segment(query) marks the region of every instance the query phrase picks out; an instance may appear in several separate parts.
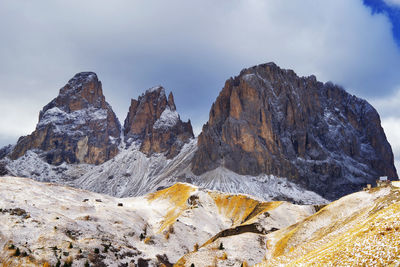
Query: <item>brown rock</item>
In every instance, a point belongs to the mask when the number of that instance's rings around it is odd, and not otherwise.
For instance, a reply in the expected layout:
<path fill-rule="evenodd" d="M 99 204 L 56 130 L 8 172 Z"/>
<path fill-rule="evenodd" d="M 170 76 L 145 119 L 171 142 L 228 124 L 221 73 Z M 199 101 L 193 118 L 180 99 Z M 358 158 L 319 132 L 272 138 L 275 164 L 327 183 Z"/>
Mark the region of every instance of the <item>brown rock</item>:
<path fill-rule="evenodd" d="M 20 138 L 10 155 L 10 159 L 15 159 L 25 154 L 27 150 L 34 149 L 42 153 L 45 157 L 48 163 L 55 164 L 59 164 L 63 162 L 72 163 L 82 163 L 99 164 L 104 162 L 115 156 L 118 152 L 118 145 L 120 141 L 120 125 L 111 107 L 105 100 L 102 90 L 102 86 L 95 73 L 89 72 L 83 72 L 75 75 L 60 91 L 59 95 L 42 109 L 39 115 L 39 121 L 34 132 L 30 135 Z"/>
<path fill-rule="evenodd" d="M 204 126 L 198 140 L 198 149 L 192 161 L 192 170 L 197 175 L 221 166 L 225 167 L 240 174 L 248 175 L 270 174 L 281 177 L 287 177 L 298 182 L 330 199 L 361 189 L 366 183 L 373 183 L 378 176 L 385 175 L 393 178 L 397 176 L 393 161 L 393 153 L 380 124 L 379 115 L 369 103 L 347 93 L 341 88 L 331 83 L 319 83 L 314 76 L 306 77 L 299 77 L 291 70 L 282 70 L 273 63 L 269 63 L 243 70 L 239 76 L 228 80 L 211 109 L 209 120 Z"/>
<path fill-rule="evenodd" d="M 155 87 L 148 90 L 136 100 L 132 99 L 128 114 L 124 123 L 124 128 L 125 140 L 129 145 L 133 142 L 139 142 L 141 151 L 148 155 L 155 153 L 164 153 L 169 158 L 176 156 L 180 151 L 183 145 L 193 138 L 193 133 L 190 121 L 186 122 L 182 122 L 177 112 L 172 93 L 166 98 L 164 87 Z"/>

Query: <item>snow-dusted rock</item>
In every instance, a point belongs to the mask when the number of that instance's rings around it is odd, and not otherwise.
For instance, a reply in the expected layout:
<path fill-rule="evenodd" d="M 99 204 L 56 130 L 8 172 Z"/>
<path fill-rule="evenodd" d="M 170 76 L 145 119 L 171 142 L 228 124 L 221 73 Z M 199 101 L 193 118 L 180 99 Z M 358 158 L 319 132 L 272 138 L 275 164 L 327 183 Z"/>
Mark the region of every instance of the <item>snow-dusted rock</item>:
<path fill-rule="evenodd" d="M 47 162 L 52 164 L 71 163 L 82 163 L 99 164 L 104 162 L 115 156 L 118 152 L 118 147 L 120 140 L 120 124 L 111 107 L 105 100 L 102 90 L 102 86 L 95 73 L 89 72 L 83 72 L 75 75 L 60 91 L 59 95 L 43 108 L 39 115 L 39 121 L 34 132 L 30 135 L 20 138 L 10 154 L 10 159 L 16 159 L 24 155 L 31 150 L 36 150 Z"/>
<path fill-rule="evenodd" d="M 168 159 L 163 153 L 154 154 L 150 157 L 140 151 L 140 144 L 134 143 L 127 148 L 121 148 L 120 153 L 110 160 L 100 165 L 80 164 L 63 164 L 59 166 L 54 166 L 43 161 L 38 154 L 32 151 L 16 160 L 6 160 L 6 169 L 9 174 L 17 176 L 30 177 L 36 180 L 70 185 L 75 187 L 119 197 L 141 196 L 172 185 L 178 182 L 187 182 L 205 188 L 229 193 L 246 194 L 254 196 L 264 201 L 283 200 L 304 204 L 318 204 L 327 203 L 328 201 L 316 193 L 308 190 L 288 179 L 264 174 L 258 176 L 242 175 L 233 172 L 225 168 L 221 167 L 198 176 L 193 174 L 190 167 L 192 158 L 197 148 L 197 139 L 192 139 L 189 143 L 184 145 L 179 154 L 172 159 Z"/>
<path fill-rule="evenodd" d="M 397 177 L 392 151 L 381 126 L 379 116 L 375 109 L 366 101 L 349 94 L 340 87 L 328 82 L 324 84 L 316 80 L 315 76 L 305 77 L 298 77 L 294 71 L 281 69 L 273 63 L 268 63 L 242 70 L 237 77 L 228 80 L 211 109 L 209 119 L 198 138 L 198 149 L 193 159 L 192 171 L 199 175 L 219 167 L 224 167 L 240 174 L 256 176 L 266 174 L 284 177 L 330 199 L 335 199 L 346 194 L 359 190 L 368 183 L 372 184 L 380 176 Z"/>
<path fill-rule="evenodd" d="M 164 153 L 168 158 L 172 158 L 178 154 L 184 144 L 189 142 L 193 135 L 192 127 L 190 121 L 186 122 L 181 121 L 174 102 L 172 91 L 169 95 L 167 100 L 164 87 L 158 86 L 149 89 L 136 100 L 132 98 L 130 107 L 124 125 L 125 140 L 129 146 L 132 142 L 140 143 L 140 150 L 149 156 L 155 153 Z"/>

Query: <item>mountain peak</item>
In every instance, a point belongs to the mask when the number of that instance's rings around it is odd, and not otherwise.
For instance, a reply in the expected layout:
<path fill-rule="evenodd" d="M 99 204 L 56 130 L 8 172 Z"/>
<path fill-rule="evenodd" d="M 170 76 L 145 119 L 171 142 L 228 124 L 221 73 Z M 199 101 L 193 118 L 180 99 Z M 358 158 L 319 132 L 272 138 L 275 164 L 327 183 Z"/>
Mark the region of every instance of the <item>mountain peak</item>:
<path fill-rule="evenodd" d="M 97 87 L 100 85 L 101 88 L 101 83 L 98 79 L 96 73 L 92 72 L 82 72 L 75 74 L 73 78 L 72 77 L 64 87 L 60 89 L 60 94 L 74 94 L 79 92 L 83 90 L 87 90 L 94 89 L 90 87 Z M 92 83 L 94 85 L 92 86 L 91 85 Z"/>
<path fill-rule="evenodd" d="M 167 100 L 164 87 L 160 86 L 156 86 L 145 91 L 137 100 L 132 99 L 130 108 L 124 123 L 124 129 L 125 139 L 128 144 L 137 141 L 141 143 L 141 151 L 149 155 L 156 153 L 166 153 L 167 157 L 173 157 L 179 152 L 181 147 L 193 137 L 192 128 L 190 122 L 185 123 L 181 121 L 174 102 L 173 94 L 170 93 Z"/>
<path fill-rule="evenodd" d="M 97 76 L 94 72 L 82 72 L 77 74 L 71 79 L 68 82 L 64 87 L 60 89 L 60 92 L 54 103 L 49 104 L 54 105 L 61 107 L 64 111 L 69 112 L 78 110 L 92 106 L 96 108 L 101 108 L 105 109 L 107 105 L 102 90 L 102 85 Z M 42 111 L 45 112 L 47 107 Z"/>
<path fill-rule="evenodd" d="M 159 86 L 155 86 L 150 88 L 145 91 L 146 92 L 141 95 L 146 95 L 154 93 L 158 94 L 162 94 L 165 95 L 165 90 L 162 86 L 158 85 Z"/>
<path fill-rule="evenodd" d="M 117 154 L 120 135 L 120 124 L 110 106 L 105 100 L 102 90 L 102 84 L 98 79 L 96 74 L 92 72 L 82 72 L 75 75 L 60 91 L 59 95 L 44 107 L 39 115 L 39 121 L 34 132 L 31 135 L 21 138 L 11 154 L 11 158 L 17 158 L 25 154 L 26 150 L 35 149 L 40 150 L 47 161 L 52 164 L 59 164 L 63 162 L 72 163 L 88 163 L 99 164 L 111 158 Z"/>
<path fill-rule="evenodd" d="M 173 94 L 171 91 L 168 96 L 168 105 L 173 112 L 174 110 L 175 112 L 176 108 L 174 100 Z"/>
<path fill-rule="evenodd" d="M 349 94 L 340 87 L 330 83 L 324 84 L 316 80 L 315 76 L 305 77 L 298 77 L 294 71 L 282 69 L 273 63 L 266 63 L 242 70 L 239 76 L 229 79 L 211 108 L 209 120 L 204 126 L 198 140 L 198 149 L 193 159 L 192 170 L 198 175 L 221 166 L 243 175 L 271 174 L 280 177 L 286 177 L 295 180 L 327 198 L 333 199 L 362 188 L 367 183 L 373 183 L 378 176 L 398 177 L 393 162 L 393 153 L 380 124 L 379 116 L 374 108 L 365 101 Z"/>
<path fill-rule="evenodd" d="M 74 75 L 68 82 L 68 84 L 75 84 L 79 82 L 80 83 L 85 82 L 89 82 L 94 80 L 98 81 L 97 73 L 88 71 L 86 72 L 80 72 Z"/>

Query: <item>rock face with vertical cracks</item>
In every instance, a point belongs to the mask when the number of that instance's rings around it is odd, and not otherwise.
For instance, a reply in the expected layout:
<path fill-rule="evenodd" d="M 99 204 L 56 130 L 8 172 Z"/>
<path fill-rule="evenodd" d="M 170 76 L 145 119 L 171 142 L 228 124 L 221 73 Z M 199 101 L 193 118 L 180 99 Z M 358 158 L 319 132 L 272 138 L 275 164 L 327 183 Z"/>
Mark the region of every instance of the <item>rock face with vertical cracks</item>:
<path fill-rule="evenodd" d="M 208 122 L 204 126 L 198 140 L 198 149 L 192 161 L 192 171 L 198 175 L 218 167 L 222 166 L 240 174 L 249 175 L 270 174 L 282 177 L 287 177 L 329 199 L 334 199 L 360 189 L 367 183 L 373 183 L 380 176 L 384 175 L 393 178 L 397 177 L 392 151 L 381 125 L 379 116 L 375 109 L 366 101 L 349 94 L 342 88 L 331 83 L 319 83 L 314 76 L 306 77 L 299 77 L 291 70 L 281 69 L 273 63 L 269 63 L 242 70 L 239 76 L 228 80 L 211 109 Z"/>
<path fill-rule="evenodd" d="M 155 153 L 164 153 L 167 158 L 172 158 L 178 154 L 184 144 L 189 142 L 190 139 L 194 137 L 190 120 L 187 122 L 182 122 L 176 108 L 172 92 L 167 99 L 164 87 L 158 86 L 148 90 L 137 99 L 132 99 L 130 108 L 124 123 L 124 130 L 125 140 L 128 145 L 137 141 L 140 145 L 140 150 L 149 156 Z"/>
<path fill-rule="evenodd" d="M 33 149 L 39 151 L 45 158 L 48 163 L 57 165 L 63 162 L 70 163 L 81 163 L 100 164 L 115 156 L 118 152 L 118 147 L 120 140 L 121 126 L 111 107 L 106 101 L 102 91 L 102 84 L 98 79 L 96 74 L 92 72 L 83 72 L 75 75 L 64 87 L 60 89 L 59 95 L 43 108 L 39 115 L 39 121 L 34 132 L 27 136 L 21 137 L 18 141 L 15 147 L 9 155 L 10 159 L 15 159 L 25 154 L 26 151 Z"/>

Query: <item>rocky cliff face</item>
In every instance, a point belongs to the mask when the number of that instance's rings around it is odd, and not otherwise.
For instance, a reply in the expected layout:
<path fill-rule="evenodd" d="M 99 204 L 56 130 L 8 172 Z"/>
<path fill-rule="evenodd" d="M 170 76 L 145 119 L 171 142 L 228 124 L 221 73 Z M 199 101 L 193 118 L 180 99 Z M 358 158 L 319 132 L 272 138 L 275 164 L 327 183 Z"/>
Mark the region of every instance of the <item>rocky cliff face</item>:
<path fill-rule="evenodd" d="M 366 183 L 373 183 L 376 178 L 382 175 L 397 177 L 393 161 L 393 154 L 380 123 L 380 119 L 375 109 L 367 102 L 349 94 L 339 87 L 330 83 L 319 83 L 314 76 L 306 77 L 299 77 L 291 70 L 282 70 L 273 63 L 268 63 L 243 70 L 239 76 L 228 80 L 211 109 L 209 118 L 198 139 L 198 149 L 192 161 L 192 171 L 198 175 L 218 167 L 223 166 L 240 174 L 257 175 L 263 173 L 289 178 L 330 199 L 358 190 Z"/>
<path fill-rule="evenodd" d="M 120 141 L 120 124 L 111 107 L 105 100 L 102 90 L 102 84 L 98 79 L 96 74 L 91 72 L 83 72 L 75 75 L 64 87 L 60 89 L 59 95 L 43 108 L 39 115 L 39 121 L 34 132 L 30 135 L 20 138 L 15 147 L 8 157 L 15 159 L 25 154 L 28 150 L 35 149 L 42 152 L 47 162 L 53 164 L 59 164 L 63 162 L 72 163 L 81 163 L 100 164 L 115 156 L 118 152 L 118 145 Z"/>
<path fill-rule="evenodd" d="M 168 158 L 172 158 L 177 155 L 184 144 L 189 142 L 190 138 L 194 138 L 190 120 L 187 122 L 182 122 L 177 112 L 172 93 L 167 98 L 163 87 L 155 87 L 148 90 L 137 99 L 139 100 L 132 99 L 128 114 L 124 123 L 124 128 L 125 140 L 129 145 L 133 142 L 139 142 L 141 151 L 148 155 L 155 153 L 164 153 Z"/>

